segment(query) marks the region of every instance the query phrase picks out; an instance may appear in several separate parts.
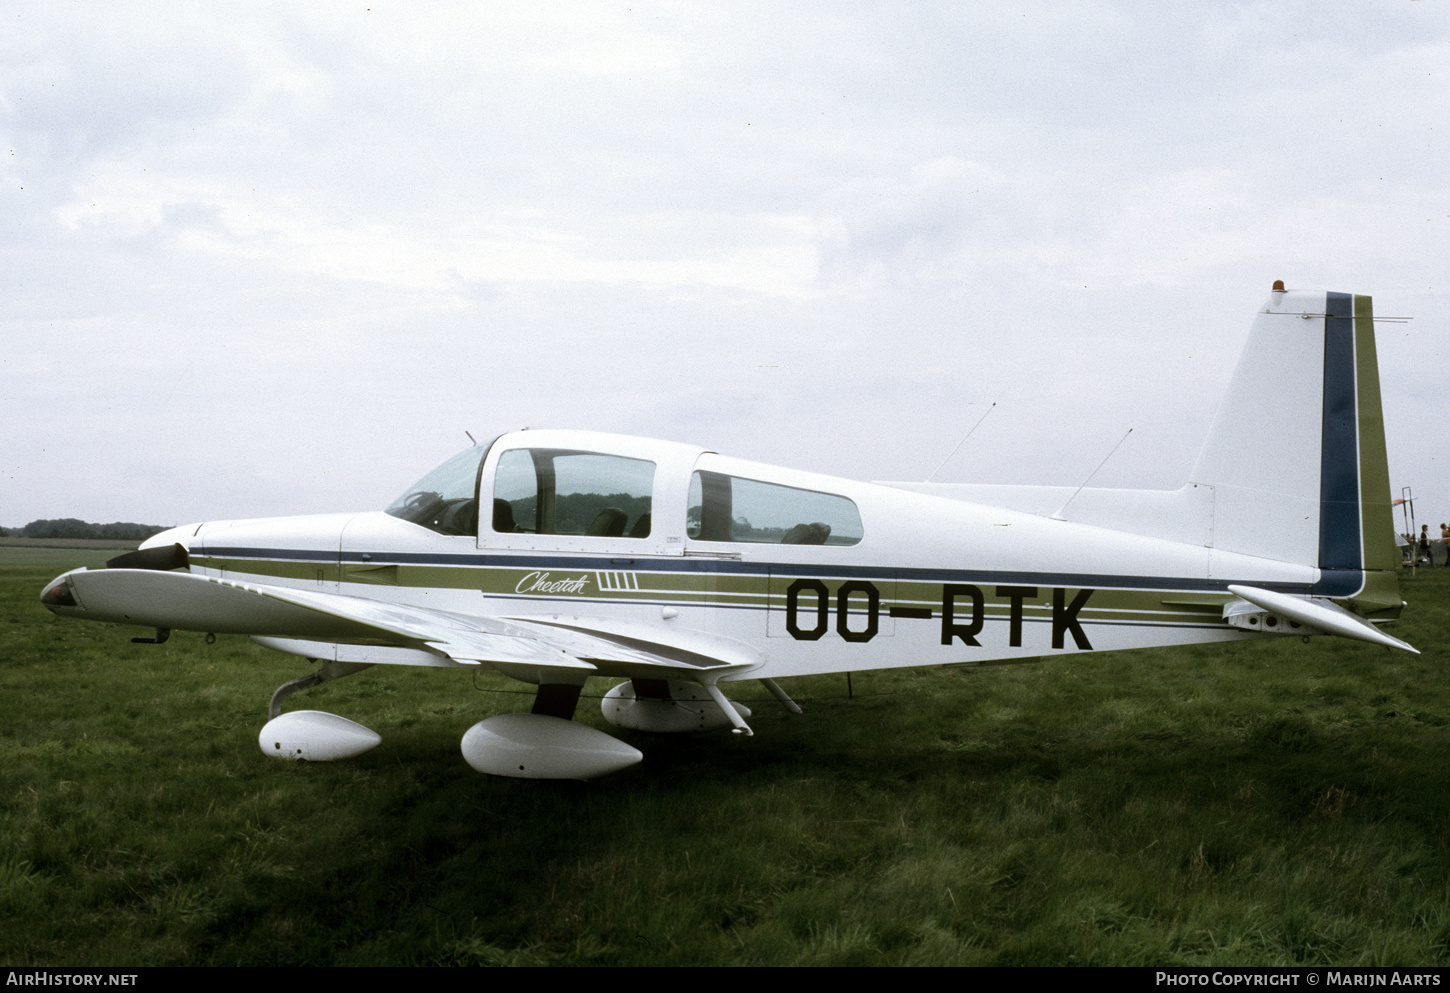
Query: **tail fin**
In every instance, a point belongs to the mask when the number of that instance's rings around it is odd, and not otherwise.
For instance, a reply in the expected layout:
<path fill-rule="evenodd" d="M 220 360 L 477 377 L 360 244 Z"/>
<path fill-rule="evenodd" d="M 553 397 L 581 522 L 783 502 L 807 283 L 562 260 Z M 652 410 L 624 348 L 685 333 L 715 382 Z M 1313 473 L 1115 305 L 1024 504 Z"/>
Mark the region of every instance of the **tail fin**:
<path fill-rule="evenodd" d="M 1395 545 L 1371 301 L 1369 296 L 1330 292 L 1284 291 L 1279 283 L 1258 315 L 1226 396 L 1192 474 L 1192 483 L 1214 487 L 1213 549 L 1316 565 L 1321 571 L 1314 594 L 1348 600 L 1357 612 L 1377 617 L 1396 616 L 1401 605 L 1396 575 L 1399 557 Z"/>

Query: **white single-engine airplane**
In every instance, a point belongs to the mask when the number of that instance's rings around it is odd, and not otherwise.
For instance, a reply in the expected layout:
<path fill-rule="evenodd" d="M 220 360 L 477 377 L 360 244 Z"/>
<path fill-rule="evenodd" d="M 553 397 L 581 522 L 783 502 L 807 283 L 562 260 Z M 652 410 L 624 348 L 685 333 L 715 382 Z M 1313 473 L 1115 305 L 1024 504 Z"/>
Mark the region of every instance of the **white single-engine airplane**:
<path fill-rule="evenodd" d="M 640 761 L 639 750 L 571 719 L 588 676 L 622 679 L 603 699 L 603 715 L 615 726 L 662 733 L 728 727 L 748 735 L 748 709 L 725 698 L 718 684 L 757 678 L 788 709 L 800 711 L 774 681 L 781 677 L 897 667 L 1003 661 L 1139 647 L 1327 634 L 1416 651 L 1378 628 L 1401 611 L 1370 297 L 1286 290 L 1277 282 L 1259 316 L 1189 483 L 1174 491 L 862 483 L 742 461 L 684 444 L 578 431 L 524 430 L 469 448 L 428 474 L 384 512 L 202 523 L 168 530 L 99 569 L 67 572 L 45 587 L 41 602 L 61 616 L 156 627 L 156 643 L 173 629 L 244 634 L 267 647 L 322 663 L 316 672 L 278 687 L 259 741 L 268 756 L 322 760 L 357 755 L 381 741 L 373 731 L 333 714 L 281 710 L 290 693 L 379 664 L 488 668 L 539 686 L 532 712 L 487 718 L 464 734 L 462 754 L 478 771 L 523 778 L 588 778 Z"/>

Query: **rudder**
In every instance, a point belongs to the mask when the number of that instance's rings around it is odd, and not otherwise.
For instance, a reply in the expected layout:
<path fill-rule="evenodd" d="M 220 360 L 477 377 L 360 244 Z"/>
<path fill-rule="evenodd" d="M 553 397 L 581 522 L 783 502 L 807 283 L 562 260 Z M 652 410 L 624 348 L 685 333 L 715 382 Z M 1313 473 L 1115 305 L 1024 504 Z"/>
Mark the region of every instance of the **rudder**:
<path fill-rule="evenodd" d="M 1194 469 L 1191 482 L 1214 487 L 1213 549 L 1318 566 L 1321 571 L 1312 593 L 1347 601 L 1360 613 L 1384 616 L 1400 608 L 1387 462 L 1370 296 L 1285 290 L 1278 283 L 1256 319 L 1225 398 Z"/>

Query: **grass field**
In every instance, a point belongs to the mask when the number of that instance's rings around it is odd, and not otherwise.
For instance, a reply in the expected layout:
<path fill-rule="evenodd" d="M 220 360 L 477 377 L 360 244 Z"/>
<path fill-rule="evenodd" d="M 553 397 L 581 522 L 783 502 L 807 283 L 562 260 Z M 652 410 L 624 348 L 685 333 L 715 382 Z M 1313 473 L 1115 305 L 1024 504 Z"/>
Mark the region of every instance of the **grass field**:
<path fill-rule="evenodd" d="M 471 772 L 457 750 L 462 732 L 482 717 L 530 707 L 528 687 L 488 674 L 381 667 L 294 697 L 288 709 L 330 709 L 378 730 L 385 744 L 357 761 L 310 765 L 266 761 L 256 744 L 271 690 L 307 667 L 238 638 L 176 633 L 165 646 L 131 644 L 139 630 L 57 620 L 37 603 L 42 584 L 67 566 L 97 564 L 116 552 L 0 550 L 0 960 L 7 965 L 466 964 L 1443 964 L 1450 960 L 1450 748 L 1450 684 L 1443 667 L 1450 616 L 1450 571 L 1424 570 L 1402 584 L 1409 607 L 1393 632 L 1423 650 L 1421 657 L 1327 638 L 1059 658 L 1041 665 L 856 674 L 850 700 L 842 677 L 785 681 L 808 713 L 793 718 L 749 682 L 732 694 L 753 704 L 755 736 L 651 737 L 610 730 L 646 751 L 639 767 L 588 784 L 497 780 Z M 583 700 L 580 719 L 606 729 L 595 700 Z"/>

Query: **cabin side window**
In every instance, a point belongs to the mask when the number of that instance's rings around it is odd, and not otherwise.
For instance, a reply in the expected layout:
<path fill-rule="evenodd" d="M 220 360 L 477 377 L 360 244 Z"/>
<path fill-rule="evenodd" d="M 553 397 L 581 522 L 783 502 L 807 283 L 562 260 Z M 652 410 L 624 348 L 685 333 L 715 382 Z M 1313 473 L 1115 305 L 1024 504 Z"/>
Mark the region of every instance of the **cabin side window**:
<path fill-rule="evenodd" d="M 492 509 L 492 528 L 495 533 L 561 534 L 606 537 L 645 538 L 650 534 L 652 489 L 655 462 L 587 452 L 555 449 L 517 449 L 504 452 L 496 467 Z"/>
<path fill-rule="evenodd" d="M 710 541 L 828 545 L 855 545 L 863 538 L 863 529 L 856 505 L 846 497 L 698 470 L 692 474 L 687 513 L 687 533 L 691 539 Z"/>

